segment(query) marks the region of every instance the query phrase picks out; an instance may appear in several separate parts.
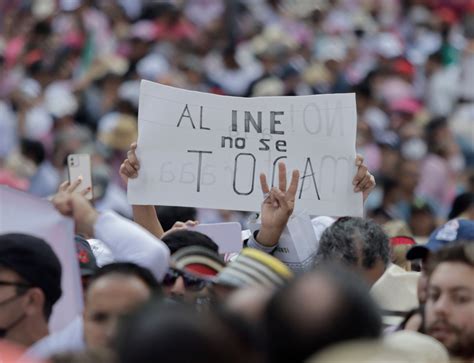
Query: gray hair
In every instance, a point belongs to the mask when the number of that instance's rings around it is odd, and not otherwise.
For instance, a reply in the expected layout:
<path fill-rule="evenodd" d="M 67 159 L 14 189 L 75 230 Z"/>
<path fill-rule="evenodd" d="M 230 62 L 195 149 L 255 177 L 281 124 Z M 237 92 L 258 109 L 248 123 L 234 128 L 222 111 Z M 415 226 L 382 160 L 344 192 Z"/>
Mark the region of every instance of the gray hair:
<path fill-rule="evenodd" d="M 347 265 L 360 265 L 368 269 L 372 268 L 379 258 L 386 267 L 389 263 L 390 256 L 389 239 L 380 226 L 371 220 L 361 218 L 349 217 L 345 217 L 338 220 L 325 230 L 321 237 L 317 254 L 315 258 L 315 264 L 326 261 L 339 261 Z"/>

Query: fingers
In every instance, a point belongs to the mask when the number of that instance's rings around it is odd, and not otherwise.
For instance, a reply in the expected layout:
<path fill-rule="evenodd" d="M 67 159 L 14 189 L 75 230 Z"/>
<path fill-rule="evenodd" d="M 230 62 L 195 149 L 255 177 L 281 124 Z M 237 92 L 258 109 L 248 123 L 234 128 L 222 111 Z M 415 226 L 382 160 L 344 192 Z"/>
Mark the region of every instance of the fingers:
<path fill-rule="evenodd" d="M 198 221 L 190 220 L 187 221 L 183 224 L 187 227 L 194 227 L 198 225 L 199 223 Z"/>
<path fill-rule="evenodd" d="M 64 192 L 66 191 L 68 186 L 69 186 L 69 181 L 63 181 L 65 182 L 61 183 L 58 189 L 58 192 Z"/>
<path fill-rule="evenodd" d="M 89 187 L 85 189 L 80 192 L 81 195 L 85 197 L 92 189 L 93 188 Z"/>
<path fill-rule="evenodd" d="M 284 162 L 279 162 L 278 165 L 279 185 L 279 189 L 284 192 L 286 192 L 287 185 L 286 170 L 286 166 Z"/>
<path fill-rule="evenodd" d="M 359 166 L 356 174 L 354 178 L 353 179 L 353 185 L 356 186 L 368 175 L 370 175 L 366 166 L 364 165 L 360 165 L 362 166 Z"/>
<path fill-rule="evenodd" d="M 286 194 L 282 191 L 276 188 L 273 188 L 272 191 L 272 195 L 277 203 L 277 206 L 280 206 L 280 208 L 288 212 L 290 209 L 288 202 L 286 198 Z"/>
<path fill-rule="evenodd" d="M 57 194 L 53 197 L 52 202 L 54 206 L 61 214 L 66 215 L 68 216 L 72 214 L 72 209 L 70 203 L 71 198 L 71 194 L 68 193 L 64 191 Z"/>
<path fill-rule="evenodd" d="M 182 229 L 186 227 L 185 223 L 180 221 L 178 221 L 173 224 L 172 229 Z"/>
<path fill-rule="evenodd" d="M 127 153 L 127 158 L 132 167 L 137 171 L 139 170 L 140 166 L 139 167 L 139 162 L 136 156 L 136 152 L 135 151 L 137 147 L 137 145 L 136 143 L 132 143 L 130 149 Z"/>
<path fill-rule="evenodd" d="M 127 177 L 132 179 L 138 177 L 138 173 L 136 168 L 130 163 L 129 159 L 125 159 L 125 160 L 121 165 L 120 169 L 120 173 L 121 173 Z"/>
<path fill-rule="evenodd" d="M 375 186 L 375 179 L 372 174 L 368 174 L 367 177 L 366 177 L 356 186 L 357 192 L 362 191 L 360 192 L 365 192 L 374 188 Z"/>
<path fill-rule="evenodd" d="M 294 199 L 296 195 L 299 179 L 299 170 L 295 170 L 297 169 L 293 170 L 289 188 L 288 187 L 287 195 L 289 198 L 294 200 Z"/>
<path fill-rule="evenodd" d="M 266 175 L 263 173 L 260 174 L 260 179 L 261 189 L 264 195 L 270 192 L 270 190 L 266 179 Z"/>
<path fill-rule="evenodd" d="M 80 177 L 72 183 L 70 185 L 69 181 L 65 181 L 59 185 L 58 192 L 62 192 L 71 193 L 75 191 L 82 181 L 82 177 Z"/>
<path fill-rule="evenodd" d="M 362 164 L 363 166 L 364 158 L 362 155 L 358 154 L 356 155 L 356 159 L 355 163 L 357 167 L 361 166 Z"/>

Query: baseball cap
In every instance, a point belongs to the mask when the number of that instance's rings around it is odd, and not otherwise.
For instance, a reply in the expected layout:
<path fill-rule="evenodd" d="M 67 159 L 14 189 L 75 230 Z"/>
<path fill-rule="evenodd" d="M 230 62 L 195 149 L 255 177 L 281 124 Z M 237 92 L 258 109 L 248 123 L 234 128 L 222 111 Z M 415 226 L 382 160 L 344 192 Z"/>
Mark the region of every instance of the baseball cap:
<path fill-rule="evenodd" d="M 27 281 L 31 286 L 40 288 L 43 292 L 47 300 L 53 304 L 58 301 L 62 294 L 61 285 L 61 276 L 62 270 L 60 262 L 58 258 L 48 243 L 41 239 L 30 235 L 15 233 L 0 235 L 0 265 L 14 271 Z"/>
<path fill-rule="evenodd" d="M 76 235 L 75 238 L 76 250 L 77 256 L 79 263 L 80 268 L 81 276 L 89 276 L 94 274 L 98 268 L 97 262 L 90 245 L 87 240 L 86 240 L 80 236 Z"/>
<path fill-rule="evenodd" d="M 418 259 L 422 259 L 426 258 L 429 252 L 434 252 L 450 244 L 462 241 L 469 241 L 474 242 L 474 221 L 459 219 L 454 219 L 447 222 L 442 226 L 435 230 L 430 236 L 427 243 L 424 245 L 418 245 L 411 248 L 407 253 L 407 259 L 411 260 Z"/>
<path fill-rule="evenodd" d="M 264 252 L 250 248 L 246 248 L 218 274 L 214 280 L 216 284 L 239 288 L 243 287 L 262 286 L 273 288 L 274 287 L 282 286 L 292 278 L 293 274 L 286 265 L 274 257 Z"/>
<path fill-rule="evenodd" d="M 172 255 L 171 259 L 175 264 L 176 268 L 190 272 L 198 275 L 207 276 L 215 276 L 225 267 L 225 263 L 218 253 L 208 248 L 200 246 L 188 246 L 180 249 Z"/>

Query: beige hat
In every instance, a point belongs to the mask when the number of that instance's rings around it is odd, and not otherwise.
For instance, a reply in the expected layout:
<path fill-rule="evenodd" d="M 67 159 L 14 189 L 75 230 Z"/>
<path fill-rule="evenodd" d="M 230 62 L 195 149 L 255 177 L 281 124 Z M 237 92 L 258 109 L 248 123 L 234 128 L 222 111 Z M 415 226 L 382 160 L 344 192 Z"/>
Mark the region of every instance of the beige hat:
<path fill-rule="evenodd" d="M 138 136 L 137 123 L 136 119 L 134 117 L 127 115 L 120 115 L 117 119 L 114 125 L 104 130 L 99 131 L 99 140 L 105 145 L 112 149 L 124 151 L 128 150 L 130 144 L 136 141 Z"/>
<path fill-rule="evenodd" d="M 416 362 L 421 363 L 449 363 L 449 354 L 445 347 L 437 340 L 429 336 L 413 331 L 399 331 L 389 335 L 384 338 L 384 344 L 387 346 L 405 354 L 415 359 Z"/>
<path fill-rule="evenodd" d="M 383 323 L 390 326 L 397 325 L 402 322 L 405 314 L 419 305 L 417 294 L 417 287 L 419 276 L 419 272 L 408 272 L 395 264 L 391 264 L 382 276 L 373 286 L 371 290 L 371 295 L 383 311 Z"/>
<path fill-rule="evenodd" d="M 334 345 L 322 351 L 305 362 L 310 363 L 382 363 L 419 363 L 414 359 L 410 359 L 409 356 L 386 345 L 381 340 L 361 340 L 359 341 L 350 341 Z"/>
<path fill-rule="evenodd" d="M 399 220 L 393 220 L 387 222 L 383 224 L 382 228 L 389 238 L 397 236 L 412 236 L 412 233 L 409 227 L 405 221 Z"/>
<path fill-rule="evenodd" d="M 271 77 L 262 80 L 255 84 L 254 89 L 252 93 L 252 97 L 271 96 L 280 96 L 284 95 L 284 86 L 283 82 L 279 79 L 275 77 Z"/>

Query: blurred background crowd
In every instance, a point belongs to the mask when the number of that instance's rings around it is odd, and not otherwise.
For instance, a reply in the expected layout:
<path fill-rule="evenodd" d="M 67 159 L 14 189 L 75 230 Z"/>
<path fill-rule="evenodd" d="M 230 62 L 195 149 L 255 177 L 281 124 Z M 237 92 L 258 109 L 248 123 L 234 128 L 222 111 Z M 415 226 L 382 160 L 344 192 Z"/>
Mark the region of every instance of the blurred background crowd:
<path fill-rule="evenodd" d="M 474 187 L 474 0 L 179 0 L 171 1 L 121 0 L 4 0 L 0 2 L 0 182 L 42 197 L 55 193 L 61 181 L 66 180 L 65 167 L 67 154 L 85 152 L 93 155 L 93 171 L 96 205 L 99 210 L 111 209 L 131 218 L 131 208 L 126 201 L 126 189 L 117 172 L 129 146 L 137 138 L 137 111 L 140 79 L 145 79 L 181 88 L 234 96 L 268 96 L 355 92 L 357 96 L 358 120 L 357 148 L 378 184 L 366 204 L 367 214 L 380 223 L 401 220 L 407 233 L 426 238 L 441 222 L 464 211 L 463 200 Z M 239 212 L 174 209 L 171 224 L 176 220 L 199 219 L 202 223 L 245 219 Z M 160 218 L 166 231 L 167 208 L 160 208 Z M 457 208 L 451 208 L 457 196 Z"/>

